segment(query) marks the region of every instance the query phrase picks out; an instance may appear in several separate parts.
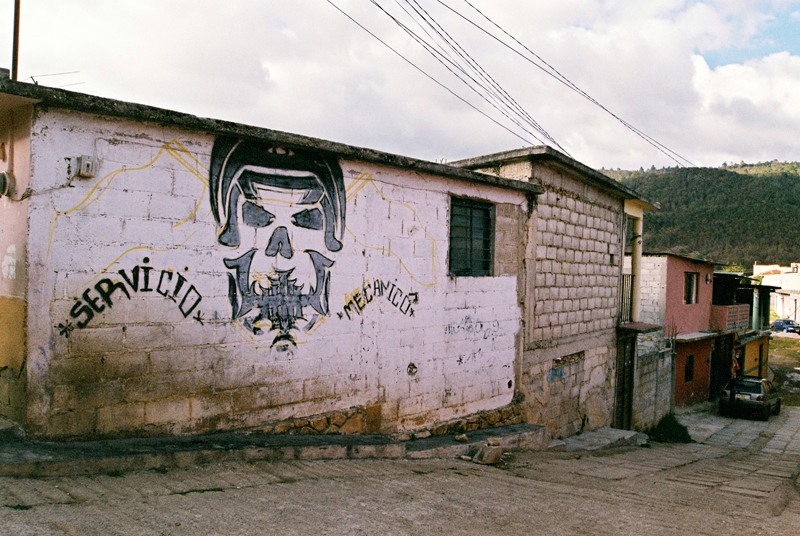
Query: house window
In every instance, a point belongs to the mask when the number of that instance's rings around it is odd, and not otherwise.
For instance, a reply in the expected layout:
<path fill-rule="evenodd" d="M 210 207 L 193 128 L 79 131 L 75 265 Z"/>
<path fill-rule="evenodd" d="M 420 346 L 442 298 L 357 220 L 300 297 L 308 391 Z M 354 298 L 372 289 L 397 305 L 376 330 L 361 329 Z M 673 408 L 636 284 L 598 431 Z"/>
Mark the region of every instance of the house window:
<path fill-rule="evenodd" d="M 494 206 L 490 203 L 476 201 L 452 197 L 451 202 L 449 264 L 449 272 L 455 276 L 487 276 L 491 275 L 493 253 L 493 220 Z"/>
<path fill-rule="evenodd" d="M 690 355 L 686 357 L 684 375 L 684 383 L 687 383 L 693 380 L 694 366 L 694 355 Z"/>
<path fill-rule="evenodd" d="M 685 272 L 685 285 L 684 304 L 696 304 L 698 299 L 698 289 L 699 273 L 695 272 Z"/>

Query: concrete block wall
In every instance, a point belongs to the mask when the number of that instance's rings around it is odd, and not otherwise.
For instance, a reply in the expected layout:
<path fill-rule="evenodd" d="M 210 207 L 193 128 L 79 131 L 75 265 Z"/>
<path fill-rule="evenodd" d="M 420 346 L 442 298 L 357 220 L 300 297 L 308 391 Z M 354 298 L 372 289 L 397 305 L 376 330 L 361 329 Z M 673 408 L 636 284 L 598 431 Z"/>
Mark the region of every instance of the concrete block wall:
<path fill-rule="evenodd" d="M 520 223 L 528 212 L 524 193 L 353 161 L 339 161 L 346 204 L 340 231 L 341 248 L 302 246 L 300 231 L 275 242 L 281 252 L 294 239 L 293 277 L 297 302 L 284 297 L 271 313 L 297 324 L 293 330 L 279 330 L 254 312 L 267 313 L 267 305 L 239 316 L 246 303 L 269 304 L 269 289 L 291 288 L 293 280 L 277 284 L 277 271 L 236 270 L 242 247 L 261 246 L 269 234 L 244 228 L 248 218 L 263 228 L 269 221 L 254 208 L 236 207 L 242 246 L 224 245 L 224 230 L 209 206 L 215 136 L 74 112 L 52 110 L 38 114 L 32 126 L 31 160 L 34 166 L 28 230 L 30 274 L 27 366 L 28 388 L 27 428 L 34 436 L 51 437 L 196 433 L 249 427 L 357 408 L 369 414 L 372 430 L 388 433 L 415 429 L 508 405 L 514 396 L 521 315 L 518 275 Z M 447 272 L 449 202 L 452 195 L 495 202 L 497 235 L 494 277 L 450 277 Z M 93 179 L 74 176 L 78 155 L 91 155 L 100 163 Z M 264 146 L 264 150 L 284 155 L 287 148 Z M 303 314 L 287 317 L 292 306 Z M 284 206 L 276 203 L 272 211 L 279 215 Z"/>
<path fill-rule="evenodd" d="M 641 269 L 642 273 L 641 288 L 641 322 L 662 326 L 660 330 L 637 335 L 637 355 L 642 356 L 662 351 L 669 343 L 665 338 L 664 326 L 665 322 L 667 275 L 667 258 L 663 256 L 649 256 L 642 256 Z M 623 270 L 626 274 L 631 274 L 631 257 L 626 255 Z"/>
<path fill-rule="evenodd" d="M 534 182 L 544 187 L 545 193 L 539 197 L 529 226 L 526 257 L 528 261 L 525 286 L 524 353 L 521 363 L 520 390 L 525 399 L 526 421 L 546 424 L 551 437 L 565 437 L 580 431 L 610 424 L 613 401 L 614 358 L 616 351 L 616 335 L 623 213 L 623 203 L 564 170 L 521 161 L 497 168 L 483 169 L 503 177 Z"/>
<path fill-rule="evenodd" d="M 666 298 L 667 272 L 667 258 L 659 256 L 644 256 L 642 260 L 641 303 L 641 322 L 664 325 L 664 321 Z M 630 264 L 630 259 L 626 257 L 626 266 Z"/>
<path fill-rule="evenodd" d="M 622 202 L 589 185 L 566 172 L 541 166 L 533 169 L 531 181 L 542 185 L 547 192 L 539 197 L 536 209 L 535 264 L 533 299 L 534 306 L 526 310 L 526 335 L 523 368 L 532 377 L 529 411 L 547 425 L 552 437 L 565 437 L 580 431 L 610 424 L 613 402 L 614 357 L 616 352 L 616 320 L 618 312 L 619 275 L 621 271 L 621 248 L 623 213 Z M 566 362 L 572 364 L 568 376 L 562 364 Z"/>
<path fill-rule="evenodd" d="M 672 410 L 672 396 L 674 385 L 673 355 L 671 348 L 665 348 L 660 351 L 637 355 L 634 373 L 634 390 L 631 425 L 633 429 L 643 431 L 657 424 L 663 416 L 667 415 Z"/>

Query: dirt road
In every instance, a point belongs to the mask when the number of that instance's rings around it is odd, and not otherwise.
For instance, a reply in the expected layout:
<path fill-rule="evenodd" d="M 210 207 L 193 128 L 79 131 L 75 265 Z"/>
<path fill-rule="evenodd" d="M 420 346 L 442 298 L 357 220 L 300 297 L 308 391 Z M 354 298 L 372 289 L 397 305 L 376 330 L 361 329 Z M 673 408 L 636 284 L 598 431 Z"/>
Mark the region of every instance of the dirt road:
<path fill-rule="evenodd" d="M 467 534 L 647 535 L 796 534 L 800 529 L 800 503 L 786 487 L 800 460 L 793 450 L 800 440 L 800 408 L 788 408 L 768 423 L 721 418 L 709 412 L 689 416 L 690 430 L 700 431 L 703 443 L 618 450 L 599 453 L 519 453 L 506 456 L 502 466 L 483 466 L 459 460 L 377 460 L 229 463 L 194 468 L 89 477 L 33 479 L 0 479 L 0 535 L 204 535 L 311 534 L 360 535 Z"/>

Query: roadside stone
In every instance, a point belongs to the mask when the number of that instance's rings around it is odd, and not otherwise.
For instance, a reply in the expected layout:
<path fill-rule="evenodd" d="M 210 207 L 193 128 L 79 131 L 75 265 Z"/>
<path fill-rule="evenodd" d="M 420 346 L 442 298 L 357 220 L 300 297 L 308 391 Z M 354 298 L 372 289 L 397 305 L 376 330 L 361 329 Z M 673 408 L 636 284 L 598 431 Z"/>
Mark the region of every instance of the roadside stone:
<path fill-rule="evenodd" d="M 417 439 L 424 439 L 429 437 L 432 435 L 430 431 L 429 430 L 425 430 L 414 434 L 414 438 Z"/>
<path fill-rule="evenodd" d="M 481 447 L 473 458 L 472 461 L 479 464 L 486 465 L 493 465 L 499 463 L 502 459 L 503 450 L 502 447 L 489 445 L 488 444 Z"/>
<path fill-rule="evenodd" d="M 281 434 L 285 433 L 294 428 L 294 425 L 290 422 L 280 422 L 273 427 L 273 432 L 277 434 Z"/>
<path fill-rule="evenodd" d="M 339 432 L 344 435 L 359 434 L 363 434 L 365 430 L 365 425 L 364 420 L 362 415 L 356 413 L 353 415 L 340 427 Z"/>
<path fill-rule="evenodd" d="M 337 413 L 329 416 L 329 421 L 332 426 L 340 427 L 346 423 L 348 417 L 341 413 Z"/>
<path fill-rule="evenodd" d="M 449 428 L 447 424 L 443 424 L 436 427 L 431 431 L 432 435 L 437 436 L 442 436 L 447 434 Z"/>
<path fill-rule="evenodd" d="M 320 432 L 326 429 L 328 424 L 328 419 L 325 417 L 315 418 L 310 420 L 310 427 L 319 432 Z"/>
<path fill-rule="evenodd" d="M 465 434 L 459 434 L 454 437 L 454 440 L 458 442 L 467 442 L 468 440 L 468 436 Z"/>

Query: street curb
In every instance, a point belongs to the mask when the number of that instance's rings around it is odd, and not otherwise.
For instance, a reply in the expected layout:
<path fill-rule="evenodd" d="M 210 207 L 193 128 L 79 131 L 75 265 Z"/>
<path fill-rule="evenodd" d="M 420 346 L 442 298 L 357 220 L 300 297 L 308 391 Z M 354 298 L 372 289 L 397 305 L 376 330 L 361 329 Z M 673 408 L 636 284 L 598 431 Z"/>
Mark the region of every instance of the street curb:
<path fill-rule="evenodd" d="M 231 433 L 189 437 L 115 440 L 73 443 L 51 443 L 17 439 L 0 441 L 0 476 L 29 477 L 84 475 L 183 467 L 232 461 L 264 461 L 380 458 L 384 459 L 457 457 L 475 451 L 489 442 L 501 446 L 506 450 L 543 450 L 546 445 L 546 427 L 529 424 L 519 424 L 467 432 L 467 442 L 458 442 L 451 436 L 438 436 L 403 442 L 376 435 L 329 435 L 325 436 L 251 433 Z"/>

